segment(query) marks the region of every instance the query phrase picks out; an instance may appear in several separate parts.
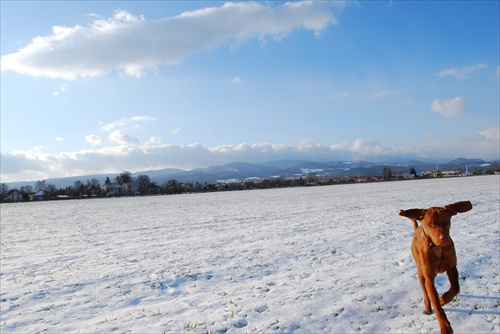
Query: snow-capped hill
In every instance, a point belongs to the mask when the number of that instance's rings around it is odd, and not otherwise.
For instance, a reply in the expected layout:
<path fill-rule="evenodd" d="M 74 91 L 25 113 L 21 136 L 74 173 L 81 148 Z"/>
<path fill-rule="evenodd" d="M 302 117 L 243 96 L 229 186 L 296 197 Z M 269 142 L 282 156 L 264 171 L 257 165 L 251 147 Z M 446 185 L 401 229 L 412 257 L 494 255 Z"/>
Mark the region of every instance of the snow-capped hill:
<path fill-rule="evenodd" d="M 446 163 L 422 160 L 412 160 L 405 162 L 398 162 L 376 163 L 361 160 L 353 161 L 330 161 L 326 162 L 299 160 L 282 160 L 258 163 L 236 162 L 202 168 L 196 168 L 189 171 L 170 168 L 165 169 L 133 172 L 133 176 L 148 175 L 152 181 L 159 185 L 173 179 L 183 183 L 215 183 L 219 180 L 233 179 L 242 181 L 249 178 L 255 178 L 296 177 L 300 175 L 316 174 L 318 176 L 330 177 L 347 176 L 378 176 L 383 175 L 384 168 L 389 168 L 394 172 L 408 174 L 413 167 L 417 173 L 431 172 L 436 170 L 445 171 L 459 170 L 470 173 L 476 170 L 491 169 L 494 163 L 478 159 L 471 159 L 459 158 Z M 61 178 L 47 179 L 46 183 L 53 184 L 58 188 L 70 187 L 78 180 L 83 182 L 94 178 L 103 183 L 107 176 L 113 181 L 117 174 L 107 174 Z M 28 182 L 17 182 L 8 184 L 11 189 L 27 185 L 35 186 L 35 181 Z"/>
<path fill-rule="evenodd" d="M 486 163 L 487 162 L 481 159 L 473 159 L 461 158 L 457 158 L 447 163 L 450 164 L 467 164 L 478 165 L 482 165 Z"/>

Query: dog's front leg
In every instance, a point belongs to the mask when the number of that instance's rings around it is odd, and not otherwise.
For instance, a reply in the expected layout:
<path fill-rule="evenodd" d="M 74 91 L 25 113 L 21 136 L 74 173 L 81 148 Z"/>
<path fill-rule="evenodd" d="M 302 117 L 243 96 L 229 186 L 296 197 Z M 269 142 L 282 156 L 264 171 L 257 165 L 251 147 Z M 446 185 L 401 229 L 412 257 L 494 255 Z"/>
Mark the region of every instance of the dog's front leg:
<path fill-rule="evenodd" d="M 454 267 L 448 270 L 447 271 L 447 275 L 451 285 L 450 289 L 446 292 L 440 298 L 440 305 L 444 305 L 450 302 L 460 291 L 459 280 L 459 276 L 458 271 L 456 267 Z"/>
<path fill-rule="evenodd" d="M 442 307 L 440 303 L 440 299 L 434 284 L 434 277 L 426 275 L 425 280 L 425 286 L 433 307 L 436 314 L 437 319 L 440 325 L 440 330 L 441 334 L 449 334 L 453 333 L 452 328 Z"/>
<path fill-rule="evenodd" d="M 432 314 L 432 311 L 430 302 L 426 286 L 426 278 L 425 276 L 420 269 L 419 267 L 418 270 L 418 276 L 421 287 L 423 294 L 424 307 L 425 306 L 424 314 L 428 315 Z"/>

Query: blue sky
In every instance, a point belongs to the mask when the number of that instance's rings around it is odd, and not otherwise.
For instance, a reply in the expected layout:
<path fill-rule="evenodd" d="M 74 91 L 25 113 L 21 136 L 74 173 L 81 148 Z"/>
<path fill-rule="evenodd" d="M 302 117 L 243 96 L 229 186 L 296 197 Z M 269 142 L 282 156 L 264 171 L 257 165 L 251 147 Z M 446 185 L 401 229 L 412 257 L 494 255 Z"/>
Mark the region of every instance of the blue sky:
<path fill-rule="evenodd" d="M 191 169 L 235 161 L 258 162 L 284 159 L 398 161 L 413 159 L 453 159 L 457 157 L 499 159 L 500 12 L 499 1 L 305 1 L 283 2 L 125 1 L 33 2 L 1 1 L 1 181 L 7 182 L 67 176 L 169 168 Z"/>

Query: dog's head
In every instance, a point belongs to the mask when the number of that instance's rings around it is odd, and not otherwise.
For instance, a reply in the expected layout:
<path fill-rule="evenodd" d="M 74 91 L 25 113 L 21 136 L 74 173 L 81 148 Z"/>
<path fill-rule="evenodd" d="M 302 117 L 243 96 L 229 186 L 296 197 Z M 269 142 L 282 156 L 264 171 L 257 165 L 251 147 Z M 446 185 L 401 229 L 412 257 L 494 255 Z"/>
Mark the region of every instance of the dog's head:
<path fill-rule="evenodd" d="M 423 227 L 424 232 L 436 246 L 445 246 L 451 244 L 451 239 L 449 235 L 451 217 L 459 213 L 467 212 L 472 209 L 472 205 L 470 201 L 463 201 L 450 204 L 443 207 L 433 207 L 426 209 L 417 209 L 401 210 L 399 214 L 412 220 L 417 220 L 421 222 Z"/>

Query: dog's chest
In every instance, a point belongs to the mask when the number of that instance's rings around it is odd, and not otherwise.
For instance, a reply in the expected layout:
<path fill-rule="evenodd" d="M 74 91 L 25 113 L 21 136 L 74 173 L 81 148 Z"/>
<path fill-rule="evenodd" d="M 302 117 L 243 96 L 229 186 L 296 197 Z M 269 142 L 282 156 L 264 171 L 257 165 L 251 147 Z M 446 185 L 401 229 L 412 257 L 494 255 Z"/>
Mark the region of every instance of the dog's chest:
<path fill-rule="evenodd" d="M 450 261 L 453 256 L 450 254 L 446 254 L 448 253 L 445 249 L 445 247 L 434 247 L 428 250 L 432 258 L 434 258 L 435 267 L 438 273 L 442 273 L 446 271 L 451 267 L 455 266 L 454 261 Z"/>
<path fill-rule="evenodd" d="M 441 262 L 443 254 L 443 247 L 433 247 L 429 249 L 431 250 L 430 251 L 439 262 Z"/>

